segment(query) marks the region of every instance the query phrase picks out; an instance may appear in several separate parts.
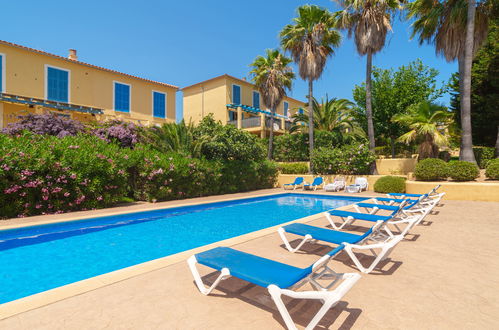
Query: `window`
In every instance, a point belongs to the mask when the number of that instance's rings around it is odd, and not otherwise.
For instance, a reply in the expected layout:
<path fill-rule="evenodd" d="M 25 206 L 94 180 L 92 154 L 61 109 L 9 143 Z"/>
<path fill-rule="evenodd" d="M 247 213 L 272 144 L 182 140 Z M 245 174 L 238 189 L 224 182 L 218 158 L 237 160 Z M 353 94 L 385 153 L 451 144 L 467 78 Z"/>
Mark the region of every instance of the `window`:
<path fill-rule="evenodd" d="M 130 112 L 130 94 L 130 85 L 116 82 L 114 82 L 114 110 L 117 111 L 126 112 Z"/>
<path fill-rule="evenodd" d="M 234 121 L 237 120 L 237 112 L 233 111 L 229 111 L 229 119 L 230 121 Z"/>
<path fill-rule="evenodd" d="M 289 104 L 288 102 L 283 102 L 283 114 L 286 118 L 288 116 Z"/>
<path fill-rule="evenodd" d="M 0 92 L 5 92 L 5 55 L 0 53 Z"/>
<path fill-rule="evenodd" d="M 241 87 L 237 85 L 232 85 L 232 102 L 235 104 L 241 104 Z"/>
<path fill-rule="evenodd" d="M 303 108 L 299 108 L 298 111 L 299 114 L 304 114 L 304 112 Z"/>
<path fill-rule="evenodd" d="M 260 108 L 260 93 L 255 91 L 253 91 L 253 107 L 256 108 Z"/>
<path fill-rule="evenodd" d="M 46 99 L 48 100 L 62 102 L 69 102 L 69 77 L 70 73 L 69 70 L 61 69 L 49 66 L 46 66 Z"/>
<path fill-rule="evenodd" d="M 166 95 L 165 93 L 153 91 L 153 116 L 159 118 L 166 118 Z"/>

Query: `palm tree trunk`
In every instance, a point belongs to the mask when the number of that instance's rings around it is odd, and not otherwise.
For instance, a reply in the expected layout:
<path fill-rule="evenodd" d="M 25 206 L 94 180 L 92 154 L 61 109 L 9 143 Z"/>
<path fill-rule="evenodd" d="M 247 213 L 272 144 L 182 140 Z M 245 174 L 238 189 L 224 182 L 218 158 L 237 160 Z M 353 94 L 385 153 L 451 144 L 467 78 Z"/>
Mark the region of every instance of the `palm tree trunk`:
<path fill-rule="evenodd" d="M 312 158 L 312 154 L 314 147 L 314 128 L 313 107 L 313 80 L 309 78 L 309 86 L 308 99 L 309 105 L 308 103 L 308 108 L 309 124 L 308 122 L 309 130 L 309 151 L 310 169 L 310 173 L 313 173 Z"/>
<path fill-rule="evenodd" d="M 460 160 L 476 163 L 472 147 L 471 109 L 471 72 L 473 56 L 474 36 L 474 22 L 476 7 L 475 9 L 476 4 L 475 0 L 468 0 L 465 46 L 463 81 L 463 86 L 461 98 L 461 124 L 462 132 L 461 139 Z"/>
<path fill-rule="evenodd" d="M 374 154 L 375 145 L 374 130 L 373 121 L 372 104 L 371 85 L 372 57 L 372 53 L 370 50 L 367 54 L 366 75 L 366 111 L 368 131 L 369 144 L 369 148 Z M 376 164 L 374 161 L 371 166 L 371 174 L 377 174 Z"/>
<path fill-rule="evenodd" d="M 268 155 L 268 159 L 271 160 L 273 159 L 273 135 L 274 123 L 275 113 L 275 109 L 274 107 L 271 111 L 272 114 L 270 124 L 269 140 Z"/>

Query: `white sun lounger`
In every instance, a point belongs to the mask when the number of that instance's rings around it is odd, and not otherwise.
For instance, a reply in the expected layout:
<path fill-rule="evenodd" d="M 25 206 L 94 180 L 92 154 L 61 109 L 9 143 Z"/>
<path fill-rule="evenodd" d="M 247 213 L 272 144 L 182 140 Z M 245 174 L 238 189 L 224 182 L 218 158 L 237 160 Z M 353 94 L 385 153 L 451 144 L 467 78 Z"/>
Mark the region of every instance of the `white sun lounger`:
<path fill-rule="evenodd" d="M 321 301 L 323 305 L 309 323 L 305 329 L 313 329 L 327 312 L 331 308 L 336 305 L 360 278 L 360 274 L 350 273 L 337 273 L 328 267 L 328 262 L 345 247 L 340 245 L 307 268 L 299 268 L 225 247 L 219 247 L 191 256 L 188 260 L 188 264 L 198 288 L 202 294 L 209 295 L 218 285 L 221 281 L 233 276 L 257 285 L 267 288 L 283 319 L 288 329 L 297 329 L 282 299 L 282 295 L 297 299 L 312 299 Z M 198 263 L 219 271 L 219 276 L 209 288 L 205 286 L 197 268 Z M 307 283 L 311 284 L 315 291 L 294 291 Z M 319 283 L 321 279 L 333 279 L 326 285 Z"/>

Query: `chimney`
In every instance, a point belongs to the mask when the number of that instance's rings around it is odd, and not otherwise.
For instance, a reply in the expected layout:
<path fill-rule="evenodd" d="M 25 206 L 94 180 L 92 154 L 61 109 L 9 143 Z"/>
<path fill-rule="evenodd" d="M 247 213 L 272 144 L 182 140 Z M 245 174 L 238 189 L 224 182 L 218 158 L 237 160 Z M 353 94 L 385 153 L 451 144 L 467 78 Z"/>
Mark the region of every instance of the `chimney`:
<path fill-rule="evenodd" d="M 68 59 L 76 61 L 78 60 L 77 51 L 74 49 L 69 49 L 69 52 Z"/>

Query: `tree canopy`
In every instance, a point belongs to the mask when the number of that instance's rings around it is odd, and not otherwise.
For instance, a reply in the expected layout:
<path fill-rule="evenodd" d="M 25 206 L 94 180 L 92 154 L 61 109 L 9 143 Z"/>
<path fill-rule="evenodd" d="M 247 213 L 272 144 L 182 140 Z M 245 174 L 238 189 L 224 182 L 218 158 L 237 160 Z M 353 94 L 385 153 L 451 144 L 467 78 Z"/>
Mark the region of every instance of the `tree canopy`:
<path fill-rule="evenodd" d="M 491 22 L 486 43 L 478 52 L 474 60 L 472 70 L 472 104 L 471 109 L 473 142 L 477 145 L 494 146 L 498 135 L 499 117 L 499 18 Z M 456 121 L 460 124 L 460 112 L 459 83 L 457 75 L 455 75 L 451 86 L 451 109 L 455 114 Z"/>
<path fill-rule="evenodd" d="M 395 141 L 400 136 L 405 133 L 404 128 L 399 124 L 392 121 L 392 117 L 398 114 L 403 114 L 408 113 L 408 107 L 415 104 L 425 101 L 433 102 L 446 92 L 447 88 L 447 84 L 443 82 L 439 83 L 437 80 L 438 70 L 425 65 L 419 59 L 406 65 L 399 67 L 397 70 L 374 67 L 373 72 L 372 92 L 373 102 L 373 111 L 375 130 L 380 145 L 388 143 L 392 146 L 392 156 L 394 156 Z M 359 85 L 355 85 L 353 92 L 353 97 L 356 103 L 355 111 L 358 122 L 365 128 L 367 127 L 365 103 L 366 94 L 365 83 Z"/>

